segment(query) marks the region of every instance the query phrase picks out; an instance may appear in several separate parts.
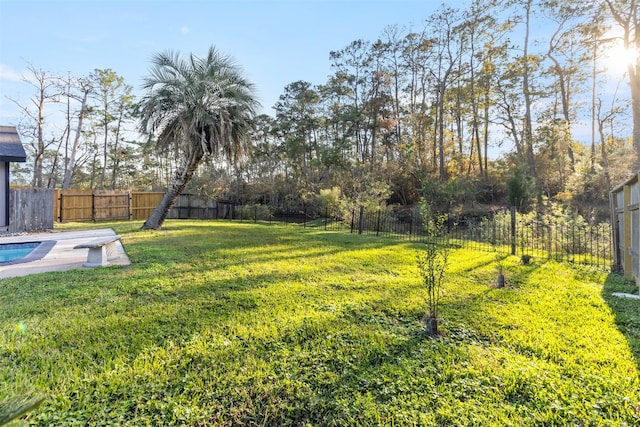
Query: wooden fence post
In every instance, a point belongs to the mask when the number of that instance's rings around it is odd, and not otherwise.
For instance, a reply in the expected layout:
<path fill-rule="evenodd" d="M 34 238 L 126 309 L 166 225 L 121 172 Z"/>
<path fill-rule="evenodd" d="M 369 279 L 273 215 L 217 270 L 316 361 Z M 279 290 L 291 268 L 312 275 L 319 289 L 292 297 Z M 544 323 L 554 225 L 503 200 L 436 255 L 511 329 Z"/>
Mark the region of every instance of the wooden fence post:
<path fill-rule="evenodd" d="M 91 197 L 91 211 L 92 221 L 95 222 L 96 222 L 96 218 L 95 199 L 95 193 L 92 192 Z"/>
<path fill-rule="evenodd" d="M 59 222 L 62 222 L 63 218 L 62 219 L 63 205 L 63 194 L 61 191 L 59 198 L 59 207 L 58 218 Z"/>

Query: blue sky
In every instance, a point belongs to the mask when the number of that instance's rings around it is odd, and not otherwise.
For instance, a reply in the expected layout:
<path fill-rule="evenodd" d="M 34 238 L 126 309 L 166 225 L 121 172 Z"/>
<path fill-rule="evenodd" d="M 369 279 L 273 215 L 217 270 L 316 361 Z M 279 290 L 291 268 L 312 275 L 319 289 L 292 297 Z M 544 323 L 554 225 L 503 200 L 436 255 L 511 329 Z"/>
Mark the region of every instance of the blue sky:
<path fill-rule="evenodd" d="M 107 1 L 39 0 L 0 0 L 0 123 L 12 125 L 19 119 L 15 104 L 6 98 L 18 99 L 23 105 L 34 93 L 32 88 L 19 81 L 28 65 L 56 74 L 81 77 L 96 69 L 110 68 L 121 75 L 139 96 L 141 79 L 147 74 L 150 59 L 154 53 L 170 49 L 185 53 L 203 54 L 212 45 L 235 58 L 256 86 L 265 113 L 271 114 L 273 105 L 287 84 L 300 79 L 322 85 L 331 73 L 329 51 L 343 48 L 356 39 L 375 40 L 387 25 L 420 27 L 426 17 L 441 6 L 441 0 L 182 0 L 115 0 Z M 465 7 L 468 1 L 448 1 L 447 5 Z"/>

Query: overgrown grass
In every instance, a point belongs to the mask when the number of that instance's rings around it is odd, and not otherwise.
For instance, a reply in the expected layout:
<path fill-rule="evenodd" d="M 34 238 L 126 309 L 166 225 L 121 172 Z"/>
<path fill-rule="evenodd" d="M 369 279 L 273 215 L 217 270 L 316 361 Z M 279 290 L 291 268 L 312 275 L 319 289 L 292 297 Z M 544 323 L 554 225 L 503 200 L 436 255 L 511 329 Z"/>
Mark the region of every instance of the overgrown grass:
<path fill-rule="evenodd" d="M 27 422 L 37 425 L 377 425 L 640 425 L 640 382 L 638 372 L 640 325 L 637 301 L 614 299 L 609 292 L 630 287 L 626 281 L 597 271 L 537 260 L 524 267 L 517 256 L 504 260 L 507 288 L 494 288 L 497 271 L 495 254 L 458 249 L 451 252 L 451 266 L 441 305 L 444 335 L 432 339 L 424 335 L 425 290 L 421 288 L 414 244 L 347 234 L 326 233 L 298 228 L 222 222 L 168 221 L 161 232 L 138 232 L 139 223 L 107 223 L 120 234 L 133 266 L 49 273 L 0 281 L 0 400 L 34 391 L 46 398 L 40 408 L 28 415 Z"/>

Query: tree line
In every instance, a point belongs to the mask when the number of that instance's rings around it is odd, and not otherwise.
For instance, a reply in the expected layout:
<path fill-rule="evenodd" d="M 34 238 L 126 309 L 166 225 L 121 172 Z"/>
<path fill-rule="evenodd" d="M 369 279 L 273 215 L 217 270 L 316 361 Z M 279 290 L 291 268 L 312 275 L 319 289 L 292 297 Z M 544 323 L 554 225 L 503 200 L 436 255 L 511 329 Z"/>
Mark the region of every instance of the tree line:
<path fill-rule="evenodd" d="M 637 0 L 578 1 L 574 0 L 475 0 L 462 10 L 443 5 L 418 25 L 384 27 L 376 40 L 355 40 L 329 54 L 332 73 L 323 84 L 299 80 L 287 85 L 273 108 L 274 114 L 254 117 L 251 145 L 240 163 L 227 156 L 204 156 L 186 186 L 186 190 L 242 202 L 259 202 L 291 208 L 313 205 L 329 193 L 351 204 L 415 204 L 426 195 L 437 209 L 473 213 L 492 205 L 509 204 L 509 188 L 520 188 L 519 203 L 523 209 L 534 200 L 560 201 L 595 221 L 606 217 L 609 189 L 637 169 L 640 140 L 640 57 L 628 62 L 624 85 L 612 92 L 617 83 L 606 69 L 616 59 L 607 56 L 615 42 L 638 52 L 640 40 L 636 35 L 639 20 Z M 144 100 L 137 100 L 131 87 L 112 70 L 96 70 L 90 76 L 62 78 L 30 66 L 34 95 L 23 109 L 25 119 L 20 129 L 28 144 L 31 163 L 16 172 L 25 184 L 43 187 L 167 189 L 173 176 L 183 168 L 184 146 L 164 143 L 161 151 L 149 149 L 159 144 L 142 140 L 136 132 Z M 59 118 L 54 122 L 45 112 L 54 105 Z"/>

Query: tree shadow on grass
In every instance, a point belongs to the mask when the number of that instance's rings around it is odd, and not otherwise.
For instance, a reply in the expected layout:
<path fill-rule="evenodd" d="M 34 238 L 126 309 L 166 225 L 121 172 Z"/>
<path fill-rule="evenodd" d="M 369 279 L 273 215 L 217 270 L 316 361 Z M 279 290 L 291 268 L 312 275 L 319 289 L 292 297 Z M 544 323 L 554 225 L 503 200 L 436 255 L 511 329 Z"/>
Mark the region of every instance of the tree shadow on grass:
<path fill-rule="evenodd" d="M 640 300 L 636 299 L 614 296 L 613 293 L 622 293 L 638 295 L 638 288 L 632 280 L 626 279 L 619 273 L 611 273 L 607 277 L 604 283 L 602 294 L 603 298 L 609 306 L 615 317 L 616 325 L 621 333 L 625 336 L 635 360 L 640 371 Z"/>
<path fill-rule="evenodd" d="M 134 264 L 129 268 L 85 270 L 30 276 L 9 281 L 1 293 L 10 296 L 7 306 L 11 308 L 11 313 L 5 313 L 8 319 L 27 320 L 28 332 L 21 339 L 33 338 L 43 353 L 23 348 L 16 358 L 56 369 L 55 358 L 64 355 L 69 359 L 77 359 L 79 365 L 99 370 L 114 360 L 131 361 L 146 348 L 163 347 L 169 342 L 183 342 L 199 331 L 223 326 L 236 317 L 252 319 L 256 312 L 267 310 L 263 304 L 285 305 L 289 308 L 311 303 L 326 289 L 307 286 L 312 280 L 307 277 L 338 267 L 339 261 L 330 260 L 336 254 L 388 246 L 390 242 L 374 239 L 363 241 L 357 236 L 342 236 L 330 238 L 317 233 L 290 233 L 252 226 L 228 227 L 224 225 L 208 228 L 184 226 L 151 237 L 154 242 L 137 241 L 139 236 L 131 235 L 131 244 L 126 245 Z M 262 298 L 259 290 L 271 286 L 284 290 L 284 295 L 274 302 Z M 277 260 L 283 264 L 280 268 L 266 268 Z M 305 271 L 298 271 L 300 264 L 305 262 Z M 31 331 L 38 332 L 34 339 Z"/>

